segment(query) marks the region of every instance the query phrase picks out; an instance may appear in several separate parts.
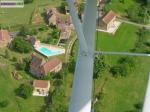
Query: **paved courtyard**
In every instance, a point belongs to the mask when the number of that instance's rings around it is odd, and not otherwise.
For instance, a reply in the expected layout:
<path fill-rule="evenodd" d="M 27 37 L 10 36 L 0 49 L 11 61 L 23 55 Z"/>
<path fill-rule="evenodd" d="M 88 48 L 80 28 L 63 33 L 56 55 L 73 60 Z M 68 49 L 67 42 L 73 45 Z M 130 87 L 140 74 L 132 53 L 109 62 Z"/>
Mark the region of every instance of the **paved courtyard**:
<path fill-rule="evenodd" d="M 115 21 L 113 25 L 107 30 L 97 29 L 97 31 L 100 31 L 108 33 L 115 34 L 115 33 L 121 24 L 121 22 L 119 21 Z"/>

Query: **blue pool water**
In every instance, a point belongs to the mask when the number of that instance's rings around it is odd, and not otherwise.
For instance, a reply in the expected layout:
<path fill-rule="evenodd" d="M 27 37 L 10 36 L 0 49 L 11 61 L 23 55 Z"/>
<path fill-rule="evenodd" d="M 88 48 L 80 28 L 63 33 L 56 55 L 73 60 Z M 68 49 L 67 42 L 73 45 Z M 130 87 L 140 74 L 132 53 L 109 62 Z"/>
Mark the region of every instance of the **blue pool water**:
<path fill-rule="evenodd" d="M 46 56 L 51 56 L 61 54 L 61 51 L 59 50 L 51 50 L 44 47 L 42 47 L 37 50 Z"/>

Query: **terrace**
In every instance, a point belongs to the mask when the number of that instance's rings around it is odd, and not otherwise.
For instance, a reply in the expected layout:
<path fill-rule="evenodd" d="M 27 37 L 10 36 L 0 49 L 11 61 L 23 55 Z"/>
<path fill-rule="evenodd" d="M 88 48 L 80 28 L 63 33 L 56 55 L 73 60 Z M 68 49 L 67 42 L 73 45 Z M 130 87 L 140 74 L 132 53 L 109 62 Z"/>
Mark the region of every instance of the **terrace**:
<path fill-rule="evenodd" d="M 47 57 L 56 56 L 56 55 L 65 54 L 65 49 L 64 48 L 52 45 L 45 44 L 41 43 L 38 41 L 34 46 L 35 50 L 39 53 Z"/>

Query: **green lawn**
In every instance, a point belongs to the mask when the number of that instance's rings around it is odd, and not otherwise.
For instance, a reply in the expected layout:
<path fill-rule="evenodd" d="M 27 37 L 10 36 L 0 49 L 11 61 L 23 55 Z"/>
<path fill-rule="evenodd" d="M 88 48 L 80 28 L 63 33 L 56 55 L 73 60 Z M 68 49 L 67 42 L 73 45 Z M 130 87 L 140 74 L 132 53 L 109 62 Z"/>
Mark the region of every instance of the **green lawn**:
<path fill-rule="evenodd" d="M 110 73 L 104 73 L 96 82 L 96 91 L 97 91 L 101 88 L 104 81 L 107 76 L 108 79 L 104 87 L 104 95 L 102 99 L 95 105 L 95 110 L 96 108 L 97 112 L 127 112 L 134 109 L 134 105 L 140 102 L 142 102 L 144 101 L 145 91 L 147 84 L 149 70 L 150 60 L 149 58 L 141 57 L 140 57 L 137 59 L 139 64 L 137 65 L 136 69 L 126 77 L 113 78 Z M 110 65 L 114 65 L 115 63 L 114 61 L 113 64 L 111 60 L 116 61 L 118 61 L 115 59 L 119 57 L 117 56 L 118 57 L 113 56 L 110 56 L 105 59 L 108 61 L 109 61 Z"/>
<path fill-rule="evenodd" d="M 124 3 L 121 3 L 120 0 L 110 0 L 112 1 L 107 4 L 106 5 L 105 7 L 107 11 L 112 10 L 118 14 L 119 15 L 123 16 L 127 16 L 126 11 L 130 6 L 134 4 L 135 6 L 135 4 L 138 5 L 140 4 L 136 2 L 138 1 L 134 0 L 124 0 Z"/>
<path fill-rule="evenodd" d="M 11 112 L 9 111 L 18 112 L 40 112 L 40 109 L 41 107 L 44 103 L 44 98 L 42 97 L 32 97 L 26 100 L 23 99 L 19 97 L 17 97 L 14 91 L 18 88 L 20 84 L 25 83 L 29 80 L 31 80 L 33 79 L 30 75 L 25 72 L 21 71 L 19 73 L 23 78 L 24 79 L 17 81 L 19 80 L 14 79 L 14 77 L 12 77 L 11 72 L 15 69 L 14 64 L 14 62 L 9 60 L 5 58 L 4 57 L 4 53 L 6 48 L 2 48 L 4 49 L 0 49 L 0 65 L 3 65 L 4 63 L 4 66 L 0 66 L 0 91 L 1 89 L 0 96 L 0 101 L 8 99 L 10 103 L 7 108 L 0 108 L 0 112 Z M 31 55 L 30 53 L 28 54 L 22 54 L 11 51 L 9 51 L 11 55 L 11 59 L 14 56 L 18 58 L 18 59 L 20 58 L 27 57 Z"/>
<path fill-rule="evenodd" d="M 14 91 L 17 87 L 18 88 L 21 83 L 23 83 L 23 81 L 18 81 L 13 78 L 10 73 L 10 69 L 8 64 L 7 66 L 0 69 L 0 86 L 1 84 L 0 89 L 1 90 L 0 97 L 0 101 L 8 99 L 10 103 L 7 108 L 0 108 L 0 112 L 11 112 L 9 111 L 18 112 L 41 112 L 39 111 L 41 107 L 44 103 L 44 98 L 42 97 L 32 97 L 26 100 L 23 99 L 19 97 L 17 97 Z"/>
<path fill-rule="evenodd" d="M 145 90 L 147 85 L 148 77 L 149 72 L 150 58 L 144 57 L 135 57 L 136 61 L 136 68 L 126 77 L 113 78 L 111 74 L 109 72 L 103 73 L 101 77 L 96 81 L 96 91 L 99 91 L 106 77 L 108 79 L 104 87 L 104 96 L 95 106 L 97 112 L 127 112 L 132 110 L 135 108 L 134 105 L 140 102 L 144 102 Z M 130 51 L 134 46 L 137 37 L 136 33 L 138 29 L 138 27 L 126 24 L 122 24 L 122 25 L 116 33 L 115 35 L 111 35 L 106 33 L 99 32 L 98 36 L 96 40 L 97 44 L 97 50 L 108 51 Z M 122 56 L 106 55 L 106 62 L 111 66 L 115 65 L 117 63 L 117 59 L 118 59 Z"/>
<path fill-rule="evenodd" d="M 127 24 L 125 24 L 123 23 L 114 35 L 106 33 L 100 32 L 98 32 L 96 40 L 97 41 L 96 48 L 97 50 L 108 51 L 128 51 L 132 49 L 133 47 L 134 49 L 134 45 L 137 38 L 137 36 L 136 32 L 137 32 L 139 28 L 135 26 Z"/>
<path fill-rule="evenodd" d="M 1 8 L 0 11 L 0 24 L 4 25 L 5 26 L 10 26 L 14 25 L 12 26 L 20 25 L 29 24 L 30 20 L 32 17 L 32 13 L 33 13 L 35 8 L 37 7 L 41 7 L 41 6 L 50 4 L 50 5 L 54 6 L 58 6 L 61 2 L 60 0 L 34 0 L 34 2 L 30 4 L 25 5 L 24 8 L 12 8 L 14 9 L 10 8 L 11 9 Z"/>

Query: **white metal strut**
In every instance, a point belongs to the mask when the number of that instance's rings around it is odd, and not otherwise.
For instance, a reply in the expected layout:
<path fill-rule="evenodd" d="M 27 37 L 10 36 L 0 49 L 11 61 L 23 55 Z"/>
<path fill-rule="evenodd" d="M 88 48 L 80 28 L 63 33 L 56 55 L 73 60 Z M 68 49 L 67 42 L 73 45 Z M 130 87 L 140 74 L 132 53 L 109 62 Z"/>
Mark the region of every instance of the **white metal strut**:
<path fill-rule="evenodd" d="M 75 8 L 73 2 L 75 1 L 71 0 L 67 0 L 69 5 L 70 12 L 74 26 L 76 30 L 79 40 L 80 47 L 78 53 L 77 61 L 76 65 L 74 78 L 72 91 L 71 100 L 69 108 L 69 112 L 91 112 L 91 106 L 92 88 L 93 72 L 94 54 L 95 39 L 96 25 L 96 0 L 86 0 L 86 3 L 84 15 L 83 27 L 82 29 L 82 25 L 81 25 L 78 17 L 76 11 L 75 13 Z M 88 49 L 87 53 L 86 51 L 86 47 L 83 47 L 87 45 Z"/>

